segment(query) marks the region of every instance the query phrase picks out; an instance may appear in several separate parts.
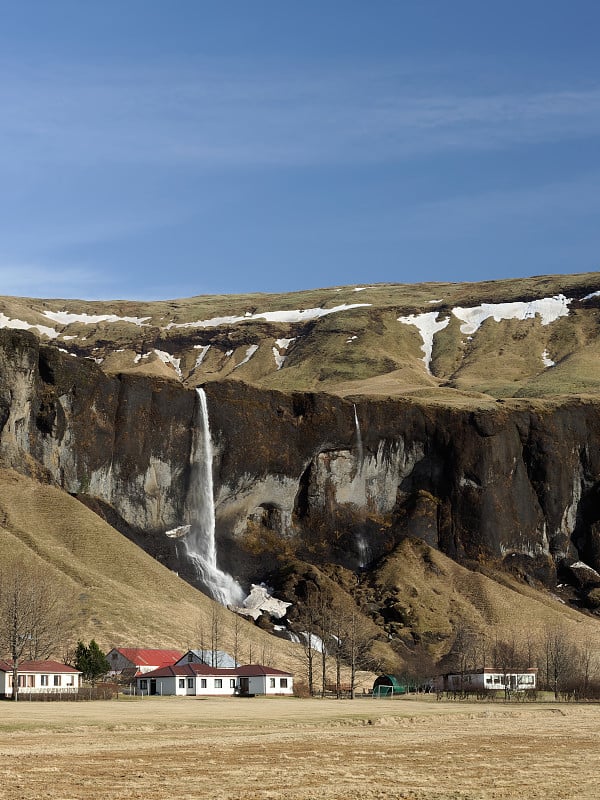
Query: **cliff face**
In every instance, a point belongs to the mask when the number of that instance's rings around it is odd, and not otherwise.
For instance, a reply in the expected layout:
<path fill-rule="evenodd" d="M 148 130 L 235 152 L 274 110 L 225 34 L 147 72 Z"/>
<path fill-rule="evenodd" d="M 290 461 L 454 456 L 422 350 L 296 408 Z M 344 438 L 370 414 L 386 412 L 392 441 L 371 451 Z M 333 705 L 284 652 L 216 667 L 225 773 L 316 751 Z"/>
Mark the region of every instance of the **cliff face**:
<path fill-rule="evenodd" d="M 0 441 L 4 463 L 22 471 L 33 471 L 36 461 L 52 480 L 70 493 L 95 497 L 110 505 L 133 527 L 152 533 L 180 520 L 187 486 L 189 457 L 194 408 L 194 394 L 169 381 L 141 379 L 134 376 L 108 377 L 93 362 L 72 358 L 52 348 L 40 346 L 37 339 L 29 333 L 0 331 L 0 366 L 2 373 L 0 396 L 3 422 Z"/>
<path fill-rule="evenodd" d="M 251 387 L 237 380 L 207 386 L 211 432 L 215 447 L 214 470 L 219 564 L 243 581 L 260 579 L 274 565 L 278 552 L 292 553 L 315 563 L 336 562 L 353 569 L 364 569 L 408 536 L 420 538 L 459 561 L 480 560 L 501 564 L 552 586 L 558 564 L 581 559 L 600 572 L 600 403 L 593 401 L 478 401 L 476 407 L 453 407 L 399 398 L 343 398 L 323 393 L 281 392 Z M 185 523 L 194 429 L 198 426 L 197 394 L 176 382 L 148 376 L 104 374 L 92 361 L 75 358 L 44 345 L 28 332 L 0 331 L 0 444 L 3 464 L 54 482 L 92 505 L 170 566 L 187 573 L 174 542 L 163 535 L 166 530 Z"/>

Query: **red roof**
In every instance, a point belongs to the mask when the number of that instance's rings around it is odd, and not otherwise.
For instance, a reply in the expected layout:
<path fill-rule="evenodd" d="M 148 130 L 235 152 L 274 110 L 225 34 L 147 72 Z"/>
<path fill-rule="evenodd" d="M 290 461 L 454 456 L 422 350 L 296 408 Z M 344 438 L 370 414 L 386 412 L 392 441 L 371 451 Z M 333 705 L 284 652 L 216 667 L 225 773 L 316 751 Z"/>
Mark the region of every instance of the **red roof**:
<path fill-rule="evenodd" d="M 183 654 L 178 650 L 146 649 L 148 648 L 113 648 L 137 668 L 146 666 L 155 667 L 160 667 L 172 664 L 181 658 Z"/>
<path fill-rule="evenodd" d="M 81 674 L 79 670 L 65 664 L 51 660 L 43 661 L 21 661 L 18 665 L 18 672 L 37 673 L 51 673 L 55 674 L 62 673 L 68 673 Z M 7 672 L 12 672 L 13 667 L 11 661 L 0 660 L 0 671 Z"/>

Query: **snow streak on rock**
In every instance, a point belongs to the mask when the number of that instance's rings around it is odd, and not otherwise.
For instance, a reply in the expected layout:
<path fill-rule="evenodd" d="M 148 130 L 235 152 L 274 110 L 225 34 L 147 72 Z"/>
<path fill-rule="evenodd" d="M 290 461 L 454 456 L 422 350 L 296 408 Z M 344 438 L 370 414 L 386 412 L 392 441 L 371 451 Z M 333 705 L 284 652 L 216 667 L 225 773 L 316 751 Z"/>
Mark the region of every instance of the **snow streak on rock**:
<path fill-rule="evenodd" d="M 285 362 L 287 356 L 285 354 L 288 348 L 296 339 L 296 337 L 292 338 L 281 338 L 276 340 L 275 344 L 276 346 L 272 348 L 273 353 L 278 370 L 282 368 Z"/>
<path fill-rule="evenodd" d="M 196 349 L 200 351 L 197 357 L 195 362 L 194 369 L 196 369 L 201 365 L 209 350 L 211 345 L 194 345 L 194 349 Z"/>
<path fill-rule="evenodd" d="M 180 379 L 182 378 L 182 373 L 180 367 L 181 359 L 175 357 L 171 354 L 165 351 L 155 349 L 154 352 L 161 361 L 166 364 L 172 366 L 175 370 L 177 374 Z"/>
<path fill-rule="evenodd" d="M 433 341 L 435 333 L 447 327 L 450 321 L 450 317 L 438 322 L 437 319 L 439 312 L 426 312 L 428 313 L 414 314 L 398 318 L 399 322 L 417 327 L 421 334 L 423 343 L 421 348 L 424 354 L 423 360 L 426 366 L 427 372 L 431 374 L 430 365 L 432 355 Z"/>
<path fill-rule="evenodd" d="M 248 362 L 256 352 L 260 346 L 256 344 L 248 346 L 244 359 L 233 369 L 237 369 Z"/>

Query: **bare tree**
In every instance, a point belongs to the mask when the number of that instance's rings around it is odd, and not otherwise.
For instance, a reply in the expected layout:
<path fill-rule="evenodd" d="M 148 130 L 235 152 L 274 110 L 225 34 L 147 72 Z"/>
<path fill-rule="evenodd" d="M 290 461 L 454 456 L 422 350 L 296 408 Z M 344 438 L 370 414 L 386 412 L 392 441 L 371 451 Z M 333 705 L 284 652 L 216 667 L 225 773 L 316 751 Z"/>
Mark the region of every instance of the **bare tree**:
<path fill-rule="evenodd" d="M 4 562 L 0 568 L 0 651 L 12 660 L 12 672 L 13 700 L 18 700 L 18 674 L 20 662 L 25 658 L 41 660 L 66 648 L 66 639 L 73 635 L 74 625 L 73 605 L 72 599 L 61 594 L 46 573 L 18 559 L 11 559 Z"/>
<path fill-rule="evenodd" d="M 237 614 L 234 615 L 233 632 L 233 651 L 232 655 L 236 665 L 239 663 L 240 651 L 241 627 L 242 622 L 240 616 Z"/>
<path fill-rule="evenodd" d="M 381 666 L 373 653 L 373 645 L 376 639 L 365 625 L 365 621 L 357 606 L 353 604 L 343 613 L 341 623 L 341 648 L 344 659 L 350 669 L 350 696 L 354 700 L 356 688 L 358 671 L 363 670 L 377 671 Z"/>
<path fill-rule="evenodd" d="M 545 671 L 546 685 L 554 692 L 555 700 L 558 700 L 560 692 L 562 691 L 573 671 L 576 658 L 575 649 L 565 629 L 558 627 L 546 629 L 542 643 L 543 659 Z"/>
<path fill-rule="evenodd" d="M 481 647 L 481 638 L 479 632 L 468 626 L 460 625 L 456 629 L 454 641 L 450 653 L 454 671 L 460 675 L 461 690 L 466 689 L 466 674 L 471 672 L 478 668 L 478 660 L 483 655 L 487 656 L 487 643 L 482 652 Z"/>
<path fill-rule="evenodd" d="M 210 634 L 210 666 L 215 667 L 220 667 L 220 643 L 221 633 L 222 607 L 216 602 L 212 604 Z"/>
<path fill-rule="evenodd" d="M 511 691 L 521 689 L 521 676 L 530 665 L 528 661 L 528 651 L 526 646 L 513 630 L 503 638 L 496 638 L 493 649 L 493 656 L 494 666 L 503 674 L 503 680 L 505 699 L 510 699 Z"/>
<path fill-rule="evenodd" d="M 575 647 L 574 652 L 576 663 L 578 694 L 583 698 L 588 698 L 590 694 L 590 689 L 592 682 L 598 675 L 598 655 L 594 647 L 587 641 Z"/>
<path fill-rule="evenodd" d="M 309 592 L 305 602 L 297 611 L 296 622 L 304 654 L 308 687 L 311 697 L 315 692 L 315 666 L 320 644 L 320 638 L 318 634 L 320 619 L 320 606 L 317 588 L 313 590 Z"/>

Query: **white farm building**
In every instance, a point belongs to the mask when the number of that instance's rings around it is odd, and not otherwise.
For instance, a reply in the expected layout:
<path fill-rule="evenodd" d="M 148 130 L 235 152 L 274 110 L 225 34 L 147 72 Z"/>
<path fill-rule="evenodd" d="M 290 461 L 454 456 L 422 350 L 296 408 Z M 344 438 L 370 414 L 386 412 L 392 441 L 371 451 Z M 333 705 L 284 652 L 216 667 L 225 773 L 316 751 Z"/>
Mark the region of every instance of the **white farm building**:
<path fill-rule="evenodd" d="M 137 677 L 136 681 L 138 694 L 163 695 L 206 696 L 293 695 L 293 674 L 261 665 L 249 665 L 232 668 L 223 668 L 211 667 L 205 664 L 189 662 L 184 664 L 166 666 Z"/>
<path fill-rule="evenodd" d="M 513 670 L 502 670 L 492 667 L 471 671 L 467 671 L 463 673 L 449 673 L 438 677 L 434 683 L 434 688 L 438 691 L 473 691 L 490 690 L 521 691 L 537 689 L 537 668 L 531 668 L 523 671 Z"/>
<path fill-rule="evenodd" d="M 48 660 L 44 661 L 23 661 L 19 663 L 17 675 L 18 687 L 18 694 L 53 694 L 77 692 L 80 686 L 81 672 L 74 668 L 55 661 Z M 11 698 L 13 693 L 13 667 L 11 663 L 6 661 L 0 661 L 0 697 Z"/>

